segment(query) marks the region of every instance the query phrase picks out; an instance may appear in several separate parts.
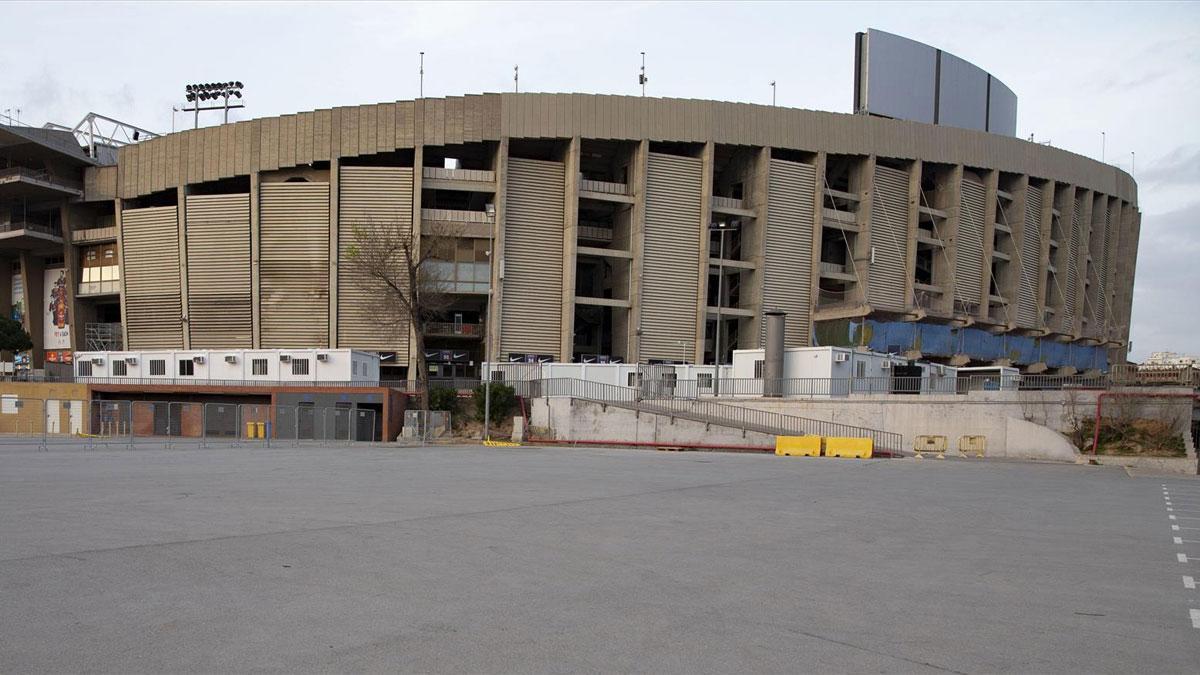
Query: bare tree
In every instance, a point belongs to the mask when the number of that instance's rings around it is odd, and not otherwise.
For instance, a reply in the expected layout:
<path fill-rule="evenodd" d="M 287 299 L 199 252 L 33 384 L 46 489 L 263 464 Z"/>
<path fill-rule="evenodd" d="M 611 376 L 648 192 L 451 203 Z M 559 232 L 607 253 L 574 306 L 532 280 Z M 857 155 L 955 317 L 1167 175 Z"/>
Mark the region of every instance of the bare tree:
<path fill-rule="evenodd" d="M 419 392 L 421 410 L 429 410 L 428 366 L 425 356 L 425 335 L 429 323 L 438 320 L 451 301 L 446 277 L 439 270 L 435 255 L 438 241 L 449 234 L 425 227 L 426 231 L 420 242 L 414 237 L 408 225 L 395 222 L 351 224 L 353 241 L 347 253 L 351 282 L 381 300 L 376 318 L 393 329 L 398 339 L 407 340 L 409 327 L 413 332 L 416 370 L 415 378 Z"/>

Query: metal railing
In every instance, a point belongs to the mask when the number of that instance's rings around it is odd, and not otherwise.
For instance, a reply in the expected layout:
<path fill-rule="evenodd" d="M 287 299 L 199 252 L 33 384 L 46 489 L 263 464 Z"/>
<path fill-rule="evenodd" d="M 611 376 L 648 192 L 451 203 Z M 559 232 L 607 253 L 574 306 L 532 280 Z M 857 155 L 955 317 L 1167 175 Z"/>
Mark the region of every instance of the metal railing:
<path fill-rule="evenodd" d="M 12 232 L 23 231 L 36 232 L 52 236 L 61 237 L 62 235 L 61 227 L 57 225 L 23 221 L 16 222 L 0 223 L 0 232 Z"/>
<path fill-rule="evenodd" d="M 669 380 L 645 381 L 634 388 L 571 378 L 557 378 L 516 383 L 518 394 L 528 397 L 563 397 L 638 411 L 647 412 L 724 427 L 775 435 L 805 435 L 867 437 L 872 438 L 876 449 L 897 452 L 902 450 L 902 434 L 822 420 L 806 418 L 775 412 L 695 398 L 681 397 L 668 384 Z"/>
<path fill-rule="evenodd" d="M 0 169 L 0 179 L 15 178 L 33 180 L 80 192 L 84 189 L 81 182 L 56 176 L 45 170 L 18 166 Z"/>
<path fill-rule="evenodd" d="M 114 294 L 120 293 L 121 289 L 121 284 L 120 280 L 105 280 L 103 281 L 80 282 L 78 288 L 78 295 L 84 296 L 89 295 Z"/>
<path fill-rule="evenodd" d="M 484 324 L 481 322 L 465 322 L 461 323 L 449 322 L 429 322 L 425 324 L 425 334 L 435 336 L 452 336 L 475 337 L 482 336 L 484 329 Z"/>

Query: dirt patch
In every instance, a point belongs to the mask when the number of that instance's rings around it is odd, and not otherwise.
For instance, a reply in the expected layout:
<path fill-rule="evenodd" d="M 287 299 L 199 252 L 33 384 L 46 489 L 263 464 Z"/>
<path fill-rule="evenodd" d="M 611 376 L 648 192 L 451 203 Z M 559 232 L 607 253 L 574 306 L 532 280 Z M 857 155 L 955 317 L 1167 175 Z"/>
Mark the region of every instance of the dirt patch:
<path fill-rule="evenodd" d="M 1098 454 L 1121 456 L 1169 457 L 1186 457 L 1186 450 L 1184 440 L 1171 424 L 1160 420 L 1144 419 L 1136 419 L 1126 422 L 1102 421 L 1100 428 Z M 1085 450 L 1090 448 L 1094 434 L 1094 420 L 1085 420 L 1081 426 L 1079 435 L 1086 440 Z"/>

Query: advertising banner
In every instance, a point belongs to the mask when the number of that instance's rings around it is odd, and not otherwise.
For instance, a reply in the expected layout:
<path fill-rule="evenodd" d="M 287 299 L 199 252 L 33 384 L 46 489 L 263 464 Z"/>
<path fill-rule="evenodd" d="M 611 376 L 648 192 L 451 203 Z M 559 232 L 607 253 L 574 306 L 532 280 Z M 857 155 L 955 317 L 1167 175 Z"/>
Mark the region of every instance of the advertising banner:
<path fill-rule="evenodd" d="M 62 268 L 45 270 L 44 284 L 46 303 L 46 312 L 44 322 L 43 347 L 48 350 L 70 349 L 70 322 L 66 270 Z"/>
<path fill-rule="evenodd" d="M 13 274 L 12 277 L 11 309 L 10 318 L 18 322 L 23 322 L 24 316 L 24 307 L 25 299 L 22 278 L 21 274 Z"/>

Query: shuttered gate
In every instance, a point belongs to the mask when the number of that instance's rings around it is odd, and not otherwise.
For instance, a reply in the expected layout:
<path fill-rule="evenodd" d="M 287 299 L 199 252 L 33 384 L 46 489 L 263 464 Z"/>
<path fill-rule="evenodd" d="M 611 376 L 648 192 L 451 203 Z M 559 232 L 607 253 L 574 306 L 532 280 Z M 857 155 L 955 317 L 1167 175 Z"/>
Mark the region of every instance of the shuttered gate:
<path fill-rule="evenodd" d="M 974 314 L 981 300 L 984 280 L 984 226 L 986 202 L 986 192 L 983 185 L 967 175 L 962 182 L 960 211 L 956 238 L 955 269 L 955 298 L 958 310 Z M 962 307 L 962 302 L 970 306 Z"/>
<path fill-rule="evenodd" d="M 189 323 L 191 348 L 250 348 L 252 344 L 252 325 L 249 194 L 244 194 L 188 196 L 186 200 L 186 217 Z"/>
<path fill-rule="evenodd" d="M 381 237 L 385 242 L 411 238 L 413 229 L 413 169 L 394 167 L 344 167 L 339 168 L 338 292 L 337 315 L 338 347 L 397 352 L 397 363 L 406 363 L 409 356 L 408 324 L 407 317 L 393 309 L 382 283 L 374 280 L 355 263 L 353 252 L 358 241 Z M 399 269 L 405 269 L 401 261 Z"/>
<path fill-rule="evenodd" d="M 1031 185 L 1027 190 L 1020 254 L 1020 274 L 1017 292 L 1016 315 L 1017 325 L 1023 328 L 1036 328 L 1038 324 L 1038 294 L 1041 253 L 1041 227 L 1043 204 L 1043 194 L 1041 189 Z"/>
<path fill-rule="evenodd" d="M 125 210 L 121 212 L 122 262 L 125 279 L 125 295 L 127 348 L 134 350 L 163 348 L 178 349 L 183 348 L 182 313 L 177 208 L 173 206 Z"/>
<path fill-rule="evenodd" d="M 562 266 L 565 201 L 565 172 L 563 163 L 509 157 L 505 209 L 504 271 L 502 313 L 501 354 L 529 354 L 552 355 L 560 361 L 561 342 Z"/>
<path fill-rule="evenodd" d="M 870 303 L 874 309 L 898 312 L 906 311 L 908 307 L 906 295 L 908 246 L 908 176 L 906 172 L 877 165 L 874 174 L 874 185 L 870 221 L 870 240 L 872 251 L 872 260 L 869 264 L 869 293 Z"/>
<path fill-rule="evenodd" d="M 762 297 L 764 310 L 780 310 L 787 313 L 785 347 L 807 347 L 810 343 L 812 289 L 812 276 L 815 167 L 811 165 L 774 159 L 770 161 L 768 211 Z M 765 321 L 760 327 L 760 344 L 765 344 Z"/>
<path fill-rule="evenodd" d="M 325 347 L 328 341 L 329 233 L 329 183 L 264 183 L 260 189 L 260 226 L 261 248 L 260 279 L 261 307 L 261 342 L 263 348 Z"/>
<path fill-rule="evenodd" d="M 641 307 L 641 360 L 659 359 L 690 362 L 694 360 L 699 282 L 698 276 L 701 206 L 701 160 L 693 158 L 650 152 L 648 159 L 643 256 Z"/>

